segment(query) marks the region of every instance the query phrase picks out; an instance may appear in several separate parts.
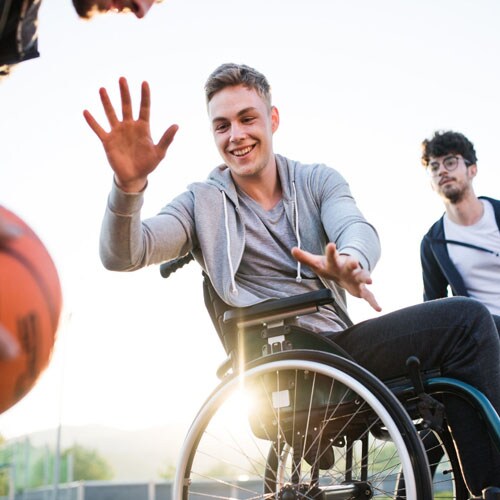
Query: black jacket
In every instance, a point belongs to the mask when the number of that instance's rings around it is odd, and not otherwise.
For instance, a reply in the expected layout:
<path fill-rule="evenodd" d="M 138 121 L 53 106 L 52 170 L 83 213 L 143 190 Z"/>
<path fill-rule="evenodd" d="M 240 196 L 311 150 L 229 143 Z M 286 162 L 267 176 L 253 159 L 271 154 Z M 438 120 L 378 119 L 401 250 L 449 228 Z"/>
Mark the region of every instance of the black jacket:
<path fill-rule="evenodd" d="M 428 232 L 421 241 L 421 259 L 424 287 L 424 301 L 445 297 L 449 294 L 447 288 L 450 284 L 450 287 L 453 295 L 462 296 L 469 296 L 462 277 L 450 259 L 447 248 L 447 241 L 444 234 L 443 216 L 437 222 L 433 224 Z M 493 206 L 497 225 L 500 231 L 500 201 L 491 198 L 483 197 L 479 197 L 490 202 Z M 459 241 L 454 243 L 461 244 Z M 465 246 L 469 245 L 461 243 Z"/>
<path fill-rule="evenodd" d="M 38 47 L 37 18 L 41 0 L 0 0 L 0 75 L 8 74 L 10 66 L 39 56 Z"/>

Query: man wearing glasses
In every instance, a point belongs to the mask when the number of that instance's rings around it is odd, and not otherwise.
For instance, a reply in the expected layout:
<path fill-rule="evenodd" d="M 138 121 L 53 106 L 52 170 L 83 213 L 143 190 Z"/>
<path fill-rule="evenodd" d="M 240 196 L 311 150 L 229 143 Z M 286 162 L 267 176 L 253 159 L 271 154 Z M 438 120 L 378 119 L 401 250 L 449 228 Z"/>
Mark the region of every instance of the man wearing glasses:
<path fill-rule="evenodd" d="M 421 241 L 421 259 L 424 287 L 424 302 L 448 296 L 448 286 L 453 295 L 469 296 L 483 303 L 491 312 L 498 331 L 500 331 L 500 201 L 490 198 L 476 196 L 472 183 L 477 173 L 477 156 L 473 145 L 463 134 L 452 131 L 437 131 L 430 140 L 426 138 L 422 143 L 422 163 L 426 169 L 433 189 L 443 200 L 445 207 L 445 214 L 433 224 Z M 423 431 L 422 437 L 433 473 L 444 454 L 437 439 L 431 431 Z"/>
<path fill-rule="evenodd" d="M 448 285 L 453 295 L 468 296 L 476 299 L 484 304 L 494 316 L 498 329 L 500 325 L 500 255 L 500 201 L 490 198 L 476 196 L 472 183 L 477 173 L 477 159 L 473 144 L 461 133 L 450 131 L 436 132 L 430 140 L 424 140 L 422 144 L 422 163 L 426 168 L 430 178 L 432 187 L 443 199 L 446 212 L 430 229 L 421 241 L 421 258 L 424 286 L 424 301 L 448 296 Z"/>

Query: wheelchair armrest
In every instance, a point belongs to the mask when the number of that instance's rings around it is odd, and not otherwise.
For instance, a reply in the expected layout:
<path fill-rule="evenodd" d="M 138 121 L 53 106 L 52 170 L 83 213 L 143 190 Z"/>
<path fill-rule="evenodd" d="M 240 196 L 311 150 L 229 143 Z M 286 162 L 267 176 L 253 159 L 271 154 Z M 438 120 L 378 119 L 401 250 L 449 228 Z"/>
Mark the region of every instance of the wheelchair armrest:
<path fill-rule="evenodd" d="M 233 365 L 233 360 L 231 355 L 229 355 L 220 365 L 217 370 L 216 373 L 217 378 L 220 380 L 224 379 L 224 378 L 230 371 Z"/>
<path fill-rule="evenodd" d="M 290 297 L 268 301 L 244 308 L 236 309 L 224 312 L 223 321 L 226 324 L 249 327 L 259 324 L 273 322 L 310 313 L 317 312 L 320 305 L 328 304 L 334 302 L 333 293 L 328 289 L 323 289 L 316 291 L 302 294 Z"/>

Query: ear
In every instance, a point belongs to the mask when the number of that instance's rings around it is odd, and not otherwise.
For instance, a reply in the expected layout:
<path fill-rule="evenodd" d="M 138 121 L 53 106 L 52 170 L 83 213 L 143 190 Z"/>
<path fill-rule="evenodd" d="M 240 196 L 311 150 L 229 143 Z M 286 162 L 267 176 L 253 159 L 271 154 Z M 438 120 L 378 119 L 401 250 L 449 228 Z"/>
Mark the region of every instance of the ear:
<path fill-rule="evenodd" d="M 271 109 L 271 116 L 272 130 L 273 134 L 278 129 L 280 120 L 279 117 L 279 113 L 278 109 L 274 106 L 272 106 Z"/>
<path fill-rule="evenodd" d="M 477 175 L 477 166 L 476 164 L 472 164 L 467 167 L 468 173 L 468 177 L 472 179 Z"/>

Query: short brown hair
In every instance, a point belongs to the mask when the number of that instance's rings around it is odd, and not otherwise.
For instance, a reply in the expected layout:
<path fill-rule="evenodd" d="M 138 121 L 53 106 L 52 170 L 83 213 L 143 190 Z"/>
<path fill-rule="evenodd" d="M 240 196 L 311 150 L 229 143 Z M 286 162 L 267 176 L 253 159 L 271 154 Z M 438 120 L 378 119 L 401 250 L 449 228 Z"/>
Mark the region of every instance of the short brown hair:
<path fill-rule="evenodd" d="M 259 94 L 270 108 L 272 107 L 271 98 L 271 88 L 265 76 L 253 68 L 248 66 L 231 63 L 226 63 L 221 65 L 213 71 L 206 81 L 205 88 L 206 103 L 208 104 L 215 94 L 227 87 L 241 85 L 254 90 Z"/>

